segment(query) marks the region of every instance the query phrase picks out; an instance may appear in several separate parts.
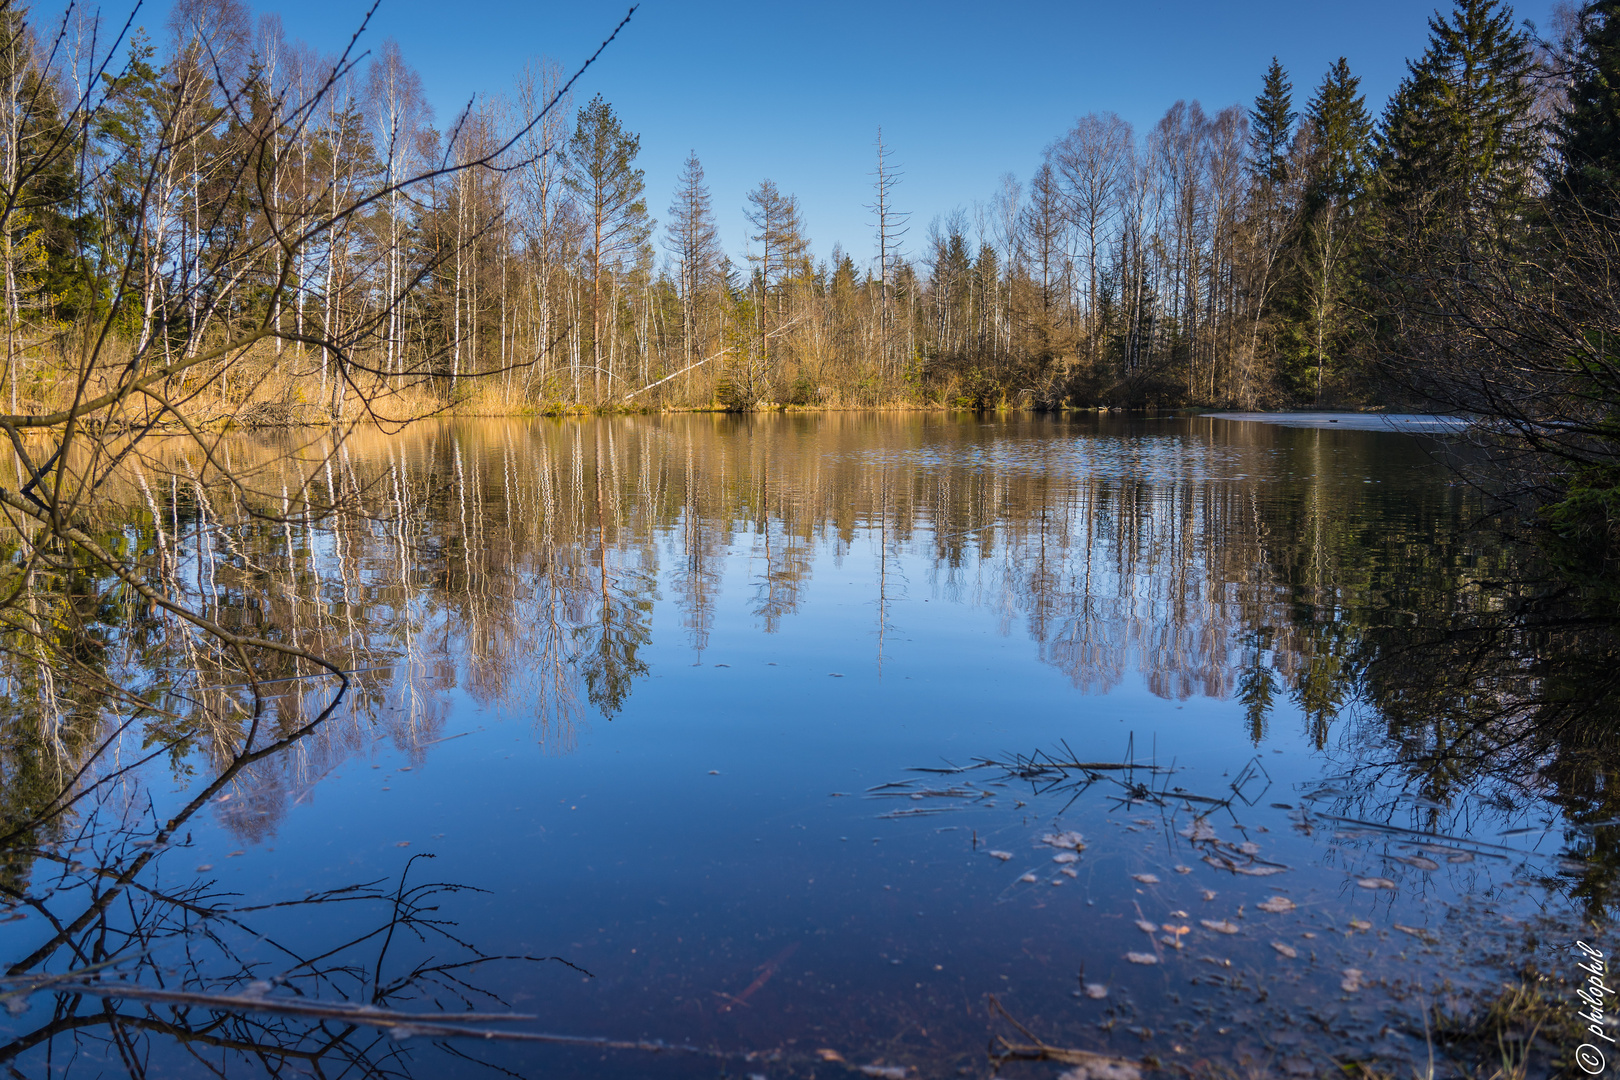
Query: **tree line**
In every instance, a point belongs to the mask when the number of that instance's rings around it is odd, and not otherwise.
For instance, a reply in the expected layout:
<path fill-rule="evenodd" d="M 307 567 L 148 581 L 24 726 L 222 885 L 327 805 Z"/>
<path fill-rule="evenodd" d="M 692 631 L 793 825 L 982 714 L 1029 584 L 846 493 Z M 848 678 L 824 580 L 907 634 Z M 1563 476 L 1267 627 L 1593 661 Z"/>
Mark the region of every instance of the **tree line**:
<path fill-rule="evenodd" d="M 536 59 L 511 87 L 437 126 L 419 77 L 391 40 L 363 62 L 322 57 L 237 0 L 181 0 L 160 36 L 135 30 L 98 56 L 93 14 L 35 27 L 22 7 L 8 4 L 0 28 L 0 168 L 11 205 L 1 237 L 7 345 L 3 395 L 13 410 L 49 408 L 77 385 L 85 336 L 128 353 L 191 351 L 262 326 L 259 348 L 192 372 L 183 391 L 207 384 L 192 408 L 255 422 L 329 418 L 392 394 L 403 412 L 447 405 L 492 411 L 620 407 L 931 404 L 980 407 L 1357 404 L 1389 396 L 1378 371 L 1425 258 L 1457 234 L 1531 248 L 1546 242 L 1542 211 L 1578 174 L 1587 187 L 1608 183 L 1576 160 L 1605 130 L 1586 122 L 1570 93 L 1584 49 L 1608 48 L 1610 4 L 1564 13 L 1552 41 L 1539 37 L 1499 0 L 1464 0 L 1431 20 L 1429 44 L 1376 120 L 1346 59 L 1335 62 L 1306 97 L 1274 59 L 1250 108 L 1178 101 L 1145 133 L 1112 113 L 1087 113 L 1049 144 L 1035 173 L 914 231 L 904 210 L 903 174 L 880 131 L 873 151 L 872 253 L 814 252 L 797 197 L 769 177 L 748 193 L 744 258 L 727 254 L 699 154 L 688 155 L 661 224 L 651 215 L 636 135 L 601 95 L 575 108 L 558 64 Z M 279 243 L 313 229 L 289 261 Z"/>

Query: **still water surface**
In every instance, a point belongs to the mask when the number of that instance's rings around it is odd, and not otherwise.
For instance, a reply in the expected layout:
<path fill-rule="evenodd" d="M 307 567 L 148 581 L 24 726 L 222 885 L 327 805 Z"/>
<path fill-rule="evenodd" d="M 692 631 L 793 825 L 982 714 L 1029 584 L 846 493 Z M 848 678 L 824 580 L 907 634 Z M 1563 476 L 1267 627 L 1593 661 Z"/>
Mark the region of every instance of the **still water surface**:
<path fill-rule="evenodd" d="M 226 622 L 339 658 L 358 674 L 331 718 L 210 790 L 222 760 L 201 720 L 168 752 L 104 786 L 9 857 L 0 945 L 13 975 L 78 972 L 184 993 L 535 1018 L 467 1026 L 674 1045 L 676 1050 L 446 1038 L 243 1004 L 44 992 L 13 998 L 2 1057 L 22 1075 L 862 1075 L 987 1075 L 993 1037 L 1028 1043 L 992 1001 L 1046 1043 L 1172 1067 L 1203 1062 L 1305 1076 L 1354 1059 L 1400 1068 L 1428 1057 L 1424 1010 L 1474 1008 L 1528 959 L 1552 969 L 1609 908 L 1615 831 L 1603 772 L 1563 745 L 1524 744 L 1549 678 L 1591 679 L 1544 669 L 1556 647 L 1591 658 L 1578 636 L 1512 621 L 1523 556 L 1468 528 L 1481 509 L 1431 437 L 1191 418 L 1074 420 L 832 415 L 424 425 L 290 451 L 308 436 L 235 440 L 234 464 L 256 472 L 251 498 L 190 482 L 199 462 L 130 479 L 125 537 Z M 228 668 L 126 646 L 159 630 L 121 627 L 110 676 L 217 707 Z M 291 474 L 345 512 L 314 523 L 247 520 L 248 501 L 270 511 Z M 332 681 L 300 679 L 273 691 L 283 732 L 331 701 Z M 92 775 L 138 760 L 167 735 L 135 724 Z M 1458 1043 L 1441 1058 L 1470 1068 L 1497 1051 Z M 151 848 L 156 822 L 180 815 L 174 843 Z M 1056 1075 L 1042 1063 L 1007 1066 L 1008 1074 Z M 12 760 L 14 787 L 35 774 Z"/>

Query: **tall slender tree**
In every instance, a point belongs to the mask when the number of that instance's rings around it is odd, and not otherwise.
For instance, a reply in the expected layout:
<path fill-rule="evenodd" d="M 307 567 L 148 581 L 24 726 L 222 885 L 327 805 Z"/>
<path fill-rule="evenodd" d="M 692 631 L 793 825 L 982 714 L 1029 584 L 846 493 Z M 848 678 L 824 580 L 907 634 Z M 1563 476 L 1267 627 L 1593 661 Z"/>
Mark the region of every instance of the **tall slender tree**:
<path fill-rule="evenodd" d="M 702 166 L 694 149 L 686 159 L 669 212 L 666 245 L 676 260 L 679 292 L 682 308 L 682 347 L 686 366 L 691 366 L 695 347 L 697 303 L 700 295 L 713 281 L 721 254 L 718 229 L 714 219 L 710 192 L 706 184 Z"/>
<path fill-rule="evenodd" d="M 653 228 L 644 197 L 644 172 L 633 164 L 639 151 L 639 135 L 627 132 L 609 104 L 599 94 L 581 108 L 569 147 L 567 185 L 580 202 L 585 226 L 585 256 L 589 266 L 592 328 L 591 351 L 596 397 L 601 398 L 604 272 L 630 256 L 640 254 Z"/>
<path fill-rule="evenodd" d="M 900 169 L 891 161 L 892 149 L 885 143 L 881 126 L 877 129 L 876 148 L 876 167 L 874 171 L 874 201 L 865 208 L 873 213 L 878 255 L 877 274 L 880 364 L 887 365 L 892 352 L 890 341 L 893 321 L 890 300 L 890 283 L 894 269 L 902 258 L 902 242 L 907 230 L 908 212 L 898 210 L 895 205 L 895 189 L 902 175 Z"/>
<path fill-rule="evenodd" d="M 1316 398 L 1321 399 L 1329 363 L 1330 346 L 1336 343 L 1344 326 L 1345 294 L 1356 277 L 1349 257 L 1355 242 L 1355 211 L 1365 184 L 1372 147 L 1372 122 L 1359 91 L 1359 79 L 1352 74 L 1343 56 L 1329 70 L 1308 105 L 1305 124 L 1308 140 L 1300 241 L 1298 247 L 1302 282 L 1312 334 Z"/>

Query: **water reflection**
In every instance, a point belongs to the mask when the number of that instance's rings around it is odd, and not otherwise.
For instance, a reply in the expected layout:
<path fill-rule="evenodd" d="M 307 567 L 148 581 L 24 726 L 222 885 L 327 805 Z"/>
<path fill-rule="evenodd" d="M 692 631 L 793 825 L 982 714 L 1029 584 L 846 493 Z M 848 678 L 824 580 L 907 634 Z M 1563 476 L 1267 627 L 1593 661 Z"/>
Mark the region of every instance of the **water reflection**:
<path fill-rule="evenodd" d="M 185 826 L 201 808 L 243 843 L 266 843 L 326 779 L 383 742 L 414 766 L 496 714 L 523 717 L 531 738 L 557 754 L 574 750 L 590 726 L 623 717 L 667 670 L 653 660 L 677 636 L 691 662 L 705 665 L 728 618 L 762 635 L 788 635 L 836 603 L 858 608 L 873 672 L 882 677 L 922 606 L 992 615 L 1001 634 L 1083 695 L 1223 702 L 1248 755 L 1298 736 L 1326 762 L 1319 778 L 1286 804 L 1285 828 L 1334 843 L 1326 862 L 1406 884 L 1489 831 L 1551 827 L 1535 860 L 1508 860 L 1596 920 L 1614 913 L 1620 820 L 1612 739 L 1617 653 L 1607 624 L 1540 583 L 1530 554 L 1468 527 L 1480 508 L 1431 458 L 1443 444 L 1399 436 L 1196 420 L 1008 420 L 834 414 L 814 417 L 635 417 L 587 422 L 423 424 L 402 431 L 240 436 L 222 443 L 234 480 L 200 456 L 144 457 L 108 488 L 101 541 L 141 552 L 154 576 L 224 628 L 292 644 L 351 673 L 338 710 L 335 680 L 298 655 L 253 656 L 254 666 L 119 586 L 75 569 L 68 551 L 37 560 L 22 534 L 4 552 L 31 591 L 8 625 L 0 661 L 0 832 L 7 837 L 0 886 L 15 909 L 59 928 L 12 961 L 12 976 L 119 977 L 221 995 L 297 970 L 337 1001 L 463 1011 L 471 1001 L 413 981 L 378 997 L 394 977 L 342 951 L 400 926 L 397 905 L 382 920 L 332 919 L 333 941 L 306 936 L 321 919 L 298 913 L 277 963 L 238 955 L 248 915 L 196 885 L 160 886 L 156 851 L 183 858 Z M 97 1038 L 128 1054 L 129 1028 L 189 1040 L 200 1031 L 231 1052 L 308 1063 L 333 1019 L 267 1020 L 216 1008 L 200 1026 L 176 1004 L 133 1017 L 82 993 L 54 990 L 51 1022 L 13 1038 L 13 1058 L 63 1038 Z M 392 865 L 362 886 L 327 881 L 303 904 L 394 904 L 403 870 Z M 400 1069 L 398 1045 L 349 1034 L 319 1051 L 362 1071 Z M 200 968 L 169 969 L 152 943 L 196 937 L 213 950 Z M 766 958 L 726 994 L 776 976 L 786 946 L 762 934 L 742 954 Z M 177 787 L 187 801 L 174 811 L 145 810 Z M 470 936 L 456 941 L 474 967 L 487 961 Z M 695 998 L 687 983 L 657 984 L 676 1001 Z M 962 667 L 983 648 L 959 644 Z"/>
<path fill-rule="evenodd" d="M 339 441 L 301 436 L 242 437 L 230 445 L 230 467 L 249 480 L 227 484 L 199 454 L 133 467 L 124 486 L 123 519 L 106 531 L 149 555 L 154 573 L 231 631 L 275 635 L 352 669 L 397 673 L 363 681 L 345 715 L 381 724 L 403 748 L 441 739 L 448 696 L 529 713 L 539 739 L 567 751 L 588 714 L 612 719 L 649 673 L 644 656 L 658 605 L 674 607 L 697 660 L 707 648 L 729 558 L 745 563 L 748 604 L 760 633 L 775 634 L 796 614 L 815 573 L 873 576 L 872 656 L 878 663 L 892 606 L 925 589 L 944 600 L 993 611 L 1082 693 L 1103 694 L 1135 675 L 1162 698 L 1238 698 L 1253 742 L 1264 741 L 1279 698 L 1296 701 L 1320 748 L 1349 702 L 1365 702 L 1410 768 L 1425 759 L 1415 748 L 1444 743 L 1447 767 L 1458 767 L 1457 740 L 1432 726 L 1456 721 L 1479 700 L 1433 700 L 1515 669 L 1525 657 L 1568 653 L 1570 643 L 1544 632 L 1497 658 L 1490 644 L 1516 635 L 1500 584 L 1524 575 L 1523 554 L 1460 531 L 1473 510 L 1465 490 L 1436 480 L 1430 445 L 1415 439 L 1211 421 L 1013 422 L 833 415 L 813 418 L 641 417 L 591 423 L 419 425 L 396 435 L 358 429 Z M 247 677 L 228 651 L 200 645 L 168 616 L 119 600 L 115 584 L 63 577 L 34 582 L 37 600 L 100 627 L 102 654 L 52 654 L 38 633 L 12 643 L 4 662 L 10 727 L 32 733 L 10 743 L 6 799 L 48 803 L 52 780 L 70 774 L 105 736 L 103 685 L 133 687 L 145 706 L 161 694 L 175 756 L 221 737 L 197 719 L 242 711 L 212 690 Z M 360 738 L 353 722 L 300 747 L 296 777 L 266 785 L 285 792 L 320 775 Z M 311 675 L 308 665 L 273 657 L 268 677 Z M 298 724 L 296 694 L 283 698 L 278 723 Z M 1445 802 L 1444 776 L 1433 775 L 1423 794 Z"/>

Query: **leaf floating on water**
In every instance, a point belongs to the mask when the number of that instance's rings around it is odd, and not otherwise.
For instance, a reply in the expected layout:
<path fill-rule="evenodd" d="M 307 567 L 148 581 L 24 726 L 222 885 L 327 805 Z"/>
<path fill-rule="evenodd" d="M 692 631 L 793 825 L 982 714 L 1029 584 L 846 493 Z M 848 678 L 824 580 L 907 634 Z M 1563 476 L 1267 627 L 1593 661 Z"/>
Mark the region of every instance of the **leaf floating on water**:
<path fill-rule="evenodd" d="M 1204 901 L 1212 901 L 1216 898 L 1217 894 L 1214 890 L 1204 889 L 1201 894 Z"/>
<path fill-rule="evenodd" d="M 1475 857 L 1473 853 L 1469 852 L 1457 852 L 1448 856 L 1447 862 L 1455 864 L 1460 863 L 1467 863 L 1473 861 Z"/>
<path fill-rule="evenodd" d="M 1136 874 L 1131 875 L 1135 880 L 1143 884 L 1151 885 L 1158 884 L 1160 880 L 1156 875 L 1149 873 Z"/>
<path fill-rule="evenodd" d="M 823 1048 L 816 1051 L 817 1056 L 824 1061 L 841 1063 L 845 1061 L 842 1055 L 837 1051 L 832 1049 Z"/>
<path fill-rule="evenodd" d="M 1033 883 L 1037 880 L 1035 873 L 1026 873 L 1018 879 L 1018 881 L 1028 883 Z"/>
<path fill-rule="evenodd" d="M 1064 867 L 1058 872 L 1070 878 L 1077 878 L 1078 874 L 1077 871 L 1069 867 Z"/>
<path fill-rule="evenodd" d="M 1177 864 L 1174 868 L 1175 872 L 1179 874 L 1188 874 L 1192 872 L 1192 868 L 1188 866 L 1180 864 Z"/>
<path fill-rule="evenodd" d="M 1013 853 L 1000 850 L 992 850 L 987 853 L 992 857 L 1004 861 L 1009 861 L 1014 857 Z"/>
<path fill-rule="evenodd" d="M 1343 971 L 1344 978 L 1340 985 L 1342 990 L 1348 993 L 1358 992 L 1362 987 L 1363 974 L 1359 969 L 1348 968 Z"/>
<path fill-rule="evenodd" d="M 1238 845 L 1238 850 L 1244 854 L 1253 856 L 1259 854 L 1261 849 L 1259 844 L 1249 841 Z"/>
<path fill-rule="evenodd" d="M 1229 935 L 1237 934 L 1240 930 L 1239 926 L 1227 920 L 1211 920 L 1205 919 L 1200 921 L 1200 925 L 1212 931 Z"/>
<path fill-rule="evenodd" d="M 1044 835 L 1041 839 L 1045 843 L 1055 847 L 1080 850 L 1085 847 L 1082 834 L 1072 831 L 1065 831 L 1057 833 Z"/>
<path fill-rule="evenodd" d="M 1057 1080 L 1141 1080 L 1142 1074 L 1141 1069 L 1135 1064 L 1125 1060 L 1094 1056 L 1094 1060 L 1088 1060 L 1059 1074 Z M 1068 1056 L 1075 1051 L 1064 1051 L 1062 1057 L 1057 1058 L 1064 1061 L 1073 1060 Z"/>
<path fill-rule="evenodd" d="M 1282 873 L 1292 868 L 1279 864 L 1253 864 L 1239 865 L 1230 859 L 1214 855 L 1205 855 L 1202 860 L 1212 867 L 1247 876 L 1262 877 Z"/>
<path fill-rule="evenodd" d="M 1296 903 L 1290 899 L 1280 896 L 1274 896 L 1255 905 L 1259 910 L 1279 914 L 1290 912 L 1296 909 Z"/>
<path fill-rule="evenodd" d="M 1394 922 L 1393 927 L 1398 930 L 1415 937 L 1428 944 L 1437 944 L 1440 938 L 1425 929 L 1407 926 Z"/>
<path fill-rule="evenodd" d="M 1179 831 L 1179 835 L 1195 842 L 1204 841 L 1211 841 L 1216 839 L 1216 833 L 1214 828 L 1205 817 L 1200 817 L 1191 822 L 1188 826 Z"/>
<path fill-rule="evenodd" d="M 1079 855 L 1073 852 L 1064 852 L 1053 856 L 1053 861 L 1062 864 L 1074 863 L 1079 860 Z"/>
<path fill-rule="evenodd" d="M 1271 945 L 1281 956 L 1291 959 L 1297 958 L 1298 954 L 1296 948 L 1279 941 L 1273 941 Z"/>
<path fill-rule="evenodd" d="M 1365 932 L 1371 929 L 1372 925 L 1369 921 L 1355 919 L 1351 919 L 1349 923 L 1353 931 L 1361 932 Z"/>
<path fill-rule="evenodd" d="M 1108 995 L 1108 989 L 1104 984 L 1096 983 L 1084 984 L 1084 990 L 1085 996 L 1091 999 L 1098 1000 L 1105 999 Z"/>
<path fill-rule="evenodd" d="M 1369 877 L 1367 878 L 1358 879 L 1357 885 L 1363 888 L 1370 889 L 1397 889 L 1396 883 L 1388 878 L 1378 877 Z"/>
<path fill-rule="evenodd" d="M 1144 932 L 1151 934 L 1157 931 L 1157 927 L 1154 923 L 1144 920 L 1136 920 L 1136 926 Z"/>
<path fill-rule="evenodd" d="M 857 1067 L 857 1071 L 867 1076 L 876 1077 L 882 1080 L 905 1080 L 909 1072 L 908 1068 L 903 1066 L 890 1066 L 862 1065 Z"/>
<path fill-rule="evenodd" d="M 1130 963 L 1145 965 L 1154 965 L 1159 963 L 1159 959 L 1157 955 L 1153 953 L 1133 952 L 1126 952 L 1125 957 Z"/>
<path fill-rule="evenodd" d="M 1062 877 L 1051 879 L 1049 884 L 1053 886 L 1060 886 L 1066 883 Z"/>
<path fill-rule="evenodd" d="M 1430 871 L 1439 870 L 1439 864 L 1433 860 L 1424 856 L 1407 856 L 1405 857 L 1396 857 L 1398 861 L 1422 870 Z"/>

